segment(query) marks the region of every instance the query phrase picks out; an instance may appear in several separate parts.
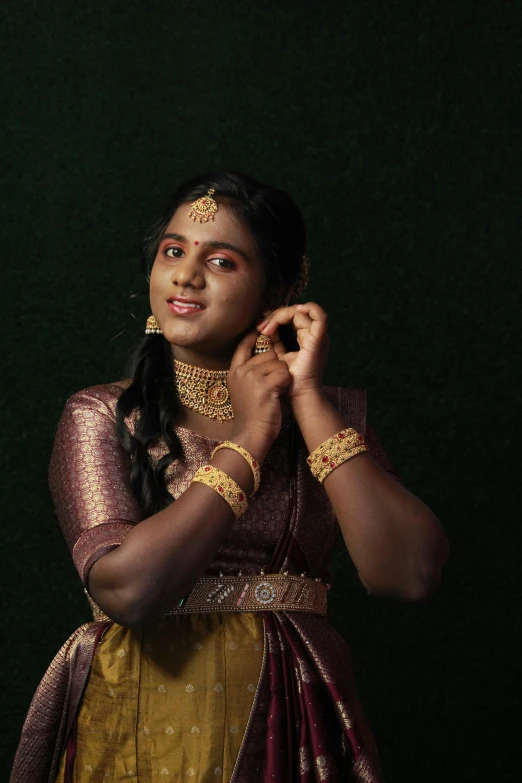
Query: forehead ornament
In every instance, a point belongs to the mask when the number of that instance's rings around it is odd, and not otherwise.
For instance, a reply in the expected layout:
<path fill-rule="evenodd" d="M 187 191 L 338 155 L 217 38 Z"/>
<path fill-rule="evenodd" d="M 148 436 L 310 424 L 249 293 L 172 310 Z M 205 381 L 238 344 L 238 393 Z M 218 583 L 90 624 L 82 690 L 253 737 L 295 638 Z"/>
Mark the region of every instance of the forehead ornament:
<path fill-rule="evenodd" d="M 194 222 L 205 223 L 209 220 L 214 220 L 214 216 L 218 210 L 218 206 L 214 198 L 212 197 L 216 189 L 210 188 L 206 196 L 201 197 L 191 204 L 191 208 L 188 214 L 189 216 Z"/>

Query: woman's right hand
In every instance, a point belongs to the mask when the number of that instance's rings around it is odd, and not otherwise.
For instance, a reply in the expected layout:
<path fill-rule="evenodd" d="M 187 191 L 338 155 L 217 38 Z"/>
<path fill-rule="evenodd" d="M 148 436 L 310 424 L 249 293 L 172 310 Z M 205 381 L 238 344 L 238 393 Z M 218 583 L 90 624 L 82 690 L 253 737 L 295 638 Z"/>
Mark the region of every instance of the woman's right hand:
<path fill-rule="evenodd" d="M 227 380 L 234 416 L 234 425 L 231 439 L 242 444 L 245 439 L 256 444 L 257 456 L 262 461 L 280 431 L 282 423 L 281 397 L 287 390 L 292 380 L 287 363 L 279 359 L 274 350 L 253 356 L 252 354 L 259 332 L 255 330 L 248 333 L 238 345 L 232 359 Z"/>

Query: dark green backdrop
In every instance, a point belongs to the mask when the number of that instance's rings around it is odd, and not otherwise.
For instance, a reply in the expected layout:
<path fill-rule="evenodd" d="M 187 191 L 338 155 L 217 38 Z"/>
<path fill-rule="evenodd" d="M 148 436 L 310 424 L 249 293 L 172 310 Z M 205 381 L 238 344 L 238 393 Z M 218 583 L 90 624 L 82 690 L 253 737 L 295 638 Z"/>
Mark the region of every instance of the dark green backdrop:
<path fill-rule="evenodd" d="M 331 317 L 332 352 L 326 381 L 368 388 L 370 418 L 407 485 L 436 510 L 453 548 L 439 596 L 423 607 L 369 599 L 354 577 L 347 555 L 339 555 L 331 616 L 352 647 L 358 684 L 380 748 L 388 783 L 513 781 L 519 736 L 519 655 L 515 640 L 521 534 L 519 504 L 515 503 L 520 436 L 515 427 L 519 398 L 519 253 L 521 177 L 521 2 L 504 0 L 437 0 L 218 2 L 113 0 L 109 2 L 3 0 L 3 69 L 6 85 L 2 98 L 4 173 L 2 260 L 2 525 L 3 765 L 6 775 L 31 695 L 53 655 L 73 630 L 90 616 L 79 583 L 54 518 L 45 479 L 55 425 L 67 395 L 85 386 L 122 377 L 125 358 L 142 330 L 147 300 L 128 297 L 139 285 L 137 248 L 142 231 L 180 179 L 210 167 L 238 167 L 292 192 L 307 218 L 312 274 L 309 296 L 324 305 Z"/>

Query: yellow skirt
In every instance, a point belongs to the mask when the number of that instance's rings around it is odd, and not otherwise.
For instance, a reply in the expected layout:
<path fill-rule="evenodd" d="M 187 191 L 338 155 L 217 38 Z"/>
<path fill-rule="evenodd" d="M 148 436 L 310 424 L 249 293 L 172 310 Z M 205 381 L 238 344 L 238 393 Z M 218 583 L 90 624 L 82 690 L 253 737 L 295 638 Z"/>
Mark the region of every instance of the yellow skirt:
<path fill-rule="evenodd" d="M 177 781 L 229 783 L 251 712 L 261 672 L 264 650 L 263 624 L 259 615 L 252 613 L 205 613 L 190 615 L 173 615 L 142 629 L 128 629 L 115 624 L 108 630 L 97 649 L 78 715 L 74 783 L 118 783 L 134 779 L 142 783 Z M 63 783 L 65 762 L 63 756 L 56 783 Z"/>

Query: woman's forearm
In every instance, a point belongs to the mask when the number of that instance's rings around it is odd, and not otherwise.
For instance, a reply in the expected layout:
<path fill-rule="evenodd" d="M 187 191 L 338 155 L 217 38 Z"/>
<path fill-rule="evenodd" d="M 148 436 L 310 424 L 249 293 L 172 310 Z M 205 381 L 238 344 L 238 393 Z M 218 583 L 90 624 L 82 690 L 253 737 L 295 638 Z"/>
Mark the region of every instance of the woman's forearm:
<path fill-rule="evenodd" d="M 449 553 L 449 544 L 437 518 L 426 505 L 386 473 L 367 452 L 348 460 L 329 474 L 323 484 L 331 502 L 351 557 L 365 586 L 374 594 L 415 601 L 425 599 L 435 591 L 440 581 L 440 571 Z M 292 399 L 294 413 L 307 447 L 310 452 L 346 426 L 341 416 L 319 390 L 312 390 Z"/>
<path fill-rule="evenodd" d="M 138 627 L 161 617 L 189 592 L 227 536 L 234 519 L 230 506 L 216 491 L 200 483 L 194 483 L 173 503 L 161 511 L 136 525 L 128 534 L 121 545 L 96 561 L 90 570 L 88 580 L 89 593 L 106 614 L 123 626 Z M 211 463 L 230 476 L 248 495 L 253 487 L 253 475 L 248 463 L 235 451 L 224 449 L 217 452 Z M 270 446 L 258 436 L 246 434 L 232 439 L 256 457 L 261 464 Z"/>

